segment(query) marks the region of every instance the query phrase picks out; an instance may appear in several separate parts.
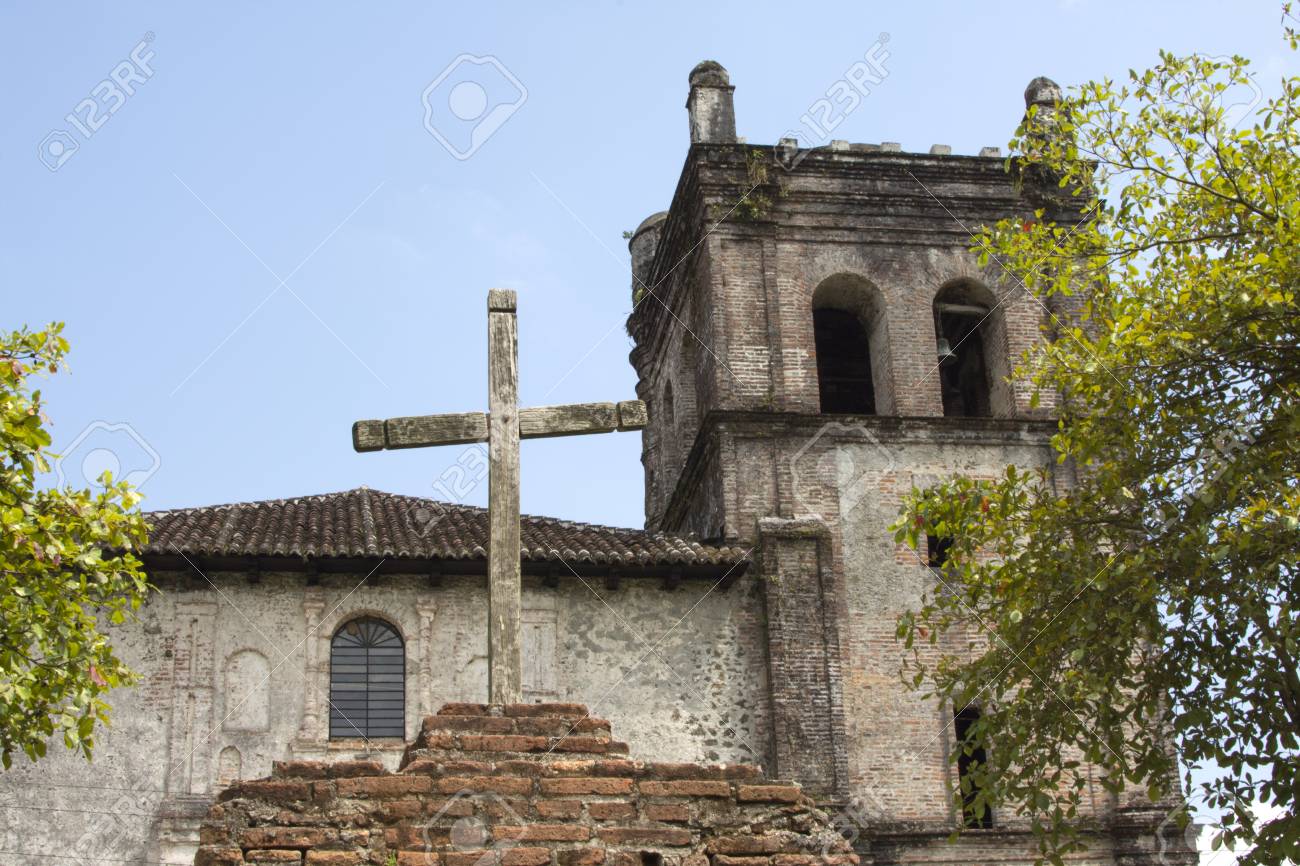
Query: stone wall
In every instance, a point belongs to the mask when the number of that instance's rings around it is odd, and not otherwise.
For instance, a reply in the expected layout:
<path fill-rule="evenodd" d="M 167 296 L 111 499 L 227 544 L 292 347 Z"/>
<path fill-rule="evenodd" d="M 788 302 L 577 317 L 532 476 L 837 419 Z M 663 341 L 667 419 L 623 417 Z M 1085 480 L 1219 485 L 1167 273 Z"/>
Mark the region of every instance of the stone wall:
<path fill-rule="evenodd" d="M 86 864 L 109 860 L 189 863 L 197 837 L 197 823 L 218 790 L 231 781 L 266 776 L 275 760 L 365 757 L 394 769 L 401 759 L 407 740 L 328 739 L 328 642 L 337 628 L 355 616 L 374 615 L 396 626 L 407 646 L 406 713 L 408 737 L 415 735 L 421 718 L 445 702 L 486 696 L 486 590 L 482 576 L 445 575 L 435 587 L 422 575 L 328 574 L 309 587 L 307 574 L 269 571 L 253 573 L 208 571 L 209 582 L 198 575 L 158 574 L 161 592 L 152 596 L 136 621 L 113 630 L 113 639 L 142 681 L 112 693 L 113 725 L 98 735 L 92 765 L 54 745 L 38 766 L 20 762 L 0 777 L 0 863 L 47 866 L 49 852 L 85 857 Z M 712 581 L 685 580 L 671 590 L 656 579 L 567 576 L 551 587 L 526 577 L 524 593 L 525 690 L 529 701 L 581 701 L 616 719 L 639 754 L 664 761 L 765 761 L 770 738 L 759 590 L 752 580 L 714 589 Z"/>
<path fill-rule="evenodd" d="M 156 859 L 157 842 L 152 831 L 165 804 L 177 802 L 193 781 L 194 762 L 181 762 L 169 773 L 167 745 L 172 735 L 173 699 L 191 669 L 205 673 L 203 654 L 210 649 L 211 635 L 176 623 L 177 606 L 156 596 L 140 610 L 138 622 L 112 631 L 114 647 L 131 668 L 144 674 L 139 686 L 115 691 L 109 698 L 115 709 L 115 724 L 95 731 L 95 762 L 91 765 L 56 742 L 50 744 L 48 755 L 35 765 L 18 756 L 11 769 L 0 774 L 0 862 L 22 866 L 49 866 L 53 863 L 75 864 Z M 177 695 L 176 713 L 189 713 L 188 692 Z M 55 860 L 48 856 L 27 856 L 24 851 L 67 858 Z M 195 619 L 193 606 L 183 613 Z"/>

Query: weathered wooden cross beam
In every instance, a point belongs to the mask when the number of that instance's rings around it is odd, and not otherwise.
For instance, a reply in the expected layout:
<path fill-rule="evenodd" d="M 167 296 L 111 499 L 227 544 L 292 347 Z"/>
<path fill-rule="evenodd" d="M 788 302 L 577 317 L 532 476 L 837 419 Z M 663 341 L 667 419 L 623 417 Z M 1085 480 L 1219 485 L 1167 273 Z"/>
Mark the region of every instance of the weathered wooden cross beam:
<path fill-rule="evenodd" d="M 355 422 L 353 429 L 353 445 L 358 452 L 426 447 L 490 441 L 488 433 L 490 413 L 468 412 L 362 421 Z M 617 403 L 586 403 L 521 409 L 518 413 L 520 439 L 555 437 L 641 429 L 645 423 L 645 404 L 636 400 Z"/>
<path fill-rule="evenodd" d="M 642 429 L 646 422 L 646 408 L 641 400 L 518 409 L 516 294 L 512 290 L 492 289 L 488 293 L 489 411 L 357 421 L 353 426 L 353 446 L 358 452 L 488 442 L 489 458 L 489 703 L 498 704 L 522 701 L 522 673 L 520 653 L 521 588 L 519 478 L 519 440 Z"/>

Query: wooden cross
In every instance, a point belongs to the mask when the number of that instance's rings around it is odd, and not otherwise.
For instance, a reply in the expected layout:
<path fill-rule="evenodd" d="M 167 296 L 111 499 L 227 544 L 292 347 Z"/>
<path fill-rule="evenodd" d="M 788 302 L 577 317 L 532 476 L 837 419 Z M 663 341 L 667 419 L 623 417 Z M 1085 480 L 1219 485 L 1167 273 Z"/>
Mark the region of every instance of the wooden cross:
<path fill-rule="evenodd" d="M 488 570 L 489 606 L 489 702 L 497 705 L 522 701 L 521 640 L 521 568 L 519 458 L 519 439 L 562 436 L 642 429 L 646 423 L 646 406 L 638 400 L 518 409 L 516 292 L 495 288 L 488 293 L 489 411 L 357 421 L 352 427 L 353 445 L 357 452 L 489 442 L 489 521 Z"/>

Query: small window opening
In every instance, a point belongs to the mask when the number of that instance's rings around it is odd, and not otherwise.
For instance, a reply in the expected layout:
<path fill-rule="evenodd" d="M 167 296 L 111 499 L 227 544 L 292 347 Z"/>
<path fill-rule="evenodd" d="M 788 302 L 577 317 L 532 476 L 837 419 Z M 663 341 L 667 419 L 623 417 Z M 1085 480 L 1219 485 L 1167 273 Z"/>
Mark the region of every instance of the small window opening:
<path fill-rule="evenodd" d="M 947 564 L 950 550 L 953 544 L 953 539 L 949 536 L 939 536 L 927 535 L 928 567 L 935 569 L 941 569 Z"/>
<path fill-rule="evenodd" d="M 646 851 L 640 852 L 640 859 L 642 866 L 663 866 L 664 860 L 663 856 L 660 852 Z"/>
<path fill-rule="evenodd" d="M 978 709 L 972 706 L 968 706 L 955 713 L 955 728 L 958 748 L 962 750 L 957 759 L 958 775 L 962 800 L 963 823 L 966 828 L 988 829 L 993 827 L 993 814 L 989 807 L 985 806 L 981 814 L 976 814 L 975 801 L 979 789 L 971 771 L 974 766 L 984 766 L 986 762 L 986 753 L 982 743 L 977 743 L 967 752 L 968 741 L 974 726 L 980 717 Z"/>
<path fill-rule="evenodd" d="M 944 415 L 951 417 L 987 417 L 991 415 L 989 374 L 985 360 L 984 327 L 990 312 L 985 306 L 962 303 L 935 302 L 935 321 L 940 383 L 942 394 Z"/>
<path fill-rule="evenodd" d="M 868 336 L 863 323 L 855 313 L 838 309 L 823 308 L 814 310 L 814 333 L 820 395 L 820 408 L 823 413 L 875 414 L 875 399 L 871 370 L 871 360 Z"/>

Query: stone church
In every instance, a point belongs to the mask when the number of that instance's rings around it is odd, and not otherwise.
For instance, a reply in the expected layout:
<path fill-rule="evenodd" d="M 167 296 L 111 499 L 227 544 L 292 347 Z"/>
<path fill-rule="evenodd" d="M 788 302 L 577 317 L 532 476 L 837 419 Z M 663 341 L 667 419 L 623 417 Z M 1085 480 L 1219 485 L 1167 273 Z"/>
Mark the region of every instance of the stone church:
<path fill-rule="evenodd" d="M 705 61 L 688 78 L 689 149 L 668 209 L 647 218 L 631 236 L 633 364 L 649 420 L 643 432 L 646 528 L 629 530 L 526 515 L 522 520 L 524 700 L 582 705 L 611 722 L 632 756 L 648 761 L 756 765 L 768 778 L 795 781 L 832 819 L 863 863 L 1026 863 L 1035 855 L 1030 830 L 1012 814 L 965 815 L 953 796 L 958 774 L 949 758 L 959 730 L 979 708 L 942 706 L 903 688 L 895 623 L 936 581 L 943 540 L 919 554 L 895 543 L 890 530 L 904 492 L 952 473 L 992 477 L 1009 465 L 1049 466 L 1054 407 L 1008 377 L 1015 359 L 1047 333 L 1049 310 L 992 264 L 982 268 L 968 250 L 971 229 L 1051 202 L 1009 175 L 1000 153 L 905 152 L 897 144 L 754 145 L 737 138 L 731 82 L 721 65 Z M 113 639 L 142 681 L 113 695 L 114 725 L 99 736 L 93 765 L 63 753 L 0 775 L 1 845 L 5 864 L 193 863 L 203 821 L 221 791 L 295 767 L 371 761 L 374 773 L 396 770 L 425 719 L 447 703 L 483 701 L 487 685 L 486 510 L 360 488 L 290 499 L 154 512 L 146 565 L 160 592 Z M 1162 851 L 1152 835 L 1163 813 L 1095 785 L 1087 806 L 1096 826 L 1082 863 L 1187 863 L 1188 851 Z M 1060 90 L 1036 78 L 1025 102 L 1050 107 Z M 642 854 L 642 865 L 678 862 L 668 848 Z M 769 860 L 716 855 L 713 866 L 748 866 Z M 303 852 L 285 850 L 255 862 L 303 862 Z"/>

